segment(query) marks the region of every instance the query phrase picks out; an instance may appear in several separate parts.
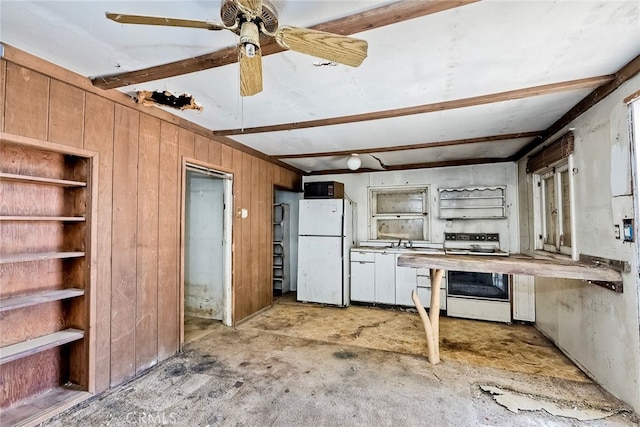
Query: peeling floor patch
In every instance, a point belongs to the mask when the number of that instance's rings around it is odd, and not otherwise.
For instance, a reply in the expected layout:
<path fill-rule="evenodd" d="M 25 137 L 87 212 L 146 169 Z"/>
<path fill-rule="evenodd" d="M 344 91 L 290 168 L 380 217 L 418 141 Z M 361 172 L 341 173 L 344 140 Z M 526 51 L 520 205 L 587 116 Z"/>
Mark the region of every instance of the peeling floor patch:
<path fill-rule="evenodd" d="M 481 385 L 480 387 L 483 391 L 491 394 L 496 402 L 512 412 L 517 413 L 521 410 L 524 411 L 535 411 L 544 410 L 552 415 L 576 419 L 580 421 L 585 421 L 601 419 L 608 417 L 615 414 L 611 412 L 595 409 L 566 408 L 559 405 L 559 404 L 530 396 L 519 394 L 492 386 L 485 386 Z"/>

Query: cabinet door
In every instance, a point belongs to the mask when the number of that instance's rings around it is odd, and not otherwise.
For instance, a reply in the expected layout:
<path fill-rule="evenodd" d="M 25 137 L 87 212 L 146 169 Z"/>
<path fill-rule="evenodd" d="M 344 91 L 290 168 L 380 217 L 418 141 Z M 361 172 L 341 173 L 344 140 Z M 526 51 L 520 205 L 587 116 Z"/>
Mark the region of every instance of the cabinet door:
<path fill-rule="evenodd" d="M 396 262 L 395 278 L 396 290 L 396 304 L 406 306 L 415 306 L 411 297 L 412 293 L 416 288 L 417 270 L 416 268 L 404 267 L 398 267 Z M 397 258 L 399 255 L 396 255 L 396 260 Z"/>
<path fill-rule="evenodd" d="M 395 254 L 391 253 L 375 253 L 375 299 L 377 303 L 386 304 L 396 304 L 395 295 L 396 291 L 395 290 Z"/>
<path fill-rule="evenodd" d="M 535 321 L 535 303 L 534 280 L 533 276 L 512 275 L 513 293 L 513 320 L 530 321 Z"/>
<path fill-rule="evenodd" d="M 372 262 L 367 262 L 351 261 L 351 301 L 370 302 L 375 302 L 375 264 Z"/>

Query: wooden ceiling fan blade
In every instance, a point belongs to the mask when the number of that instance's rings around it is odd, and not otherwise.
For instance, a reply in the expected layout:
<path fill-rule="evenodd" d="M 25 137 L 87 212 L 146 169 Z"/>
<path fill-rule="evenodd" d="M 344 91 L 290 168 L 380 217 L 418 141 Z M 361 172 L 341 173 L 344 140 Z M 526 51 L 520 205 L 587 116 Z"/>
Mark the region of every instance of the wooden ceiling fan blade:
<path fill-rule="evenodd" d="M 241 96 L 251 96 L 263 91 L 262 70 L 262 63 L 261 50 L 257 48 L 253 57 L 247 56 L 246 45 L 240 45 L 239 50 L 240 80 L 240 90 Z"/>
<path fill-rule="evenodd" d="M 164 26 L 196 28 L 211 30 L 220 30 L 225 29 L 224 25 L 214 22 L 208 21 L 194 20 L 175 18 L 159 17 L 139 15 L 134 15 L 115 13 L 106 12 L 105 16 L 109 19 L 119 23 Z"/>
<path fill-rule="evenodd" d="M 306 28 L 300 28 L 283 26 L 277 30 L 275 39 L 280 46 L 284 48 L 339 63 L 355 67 L 359 66 L 367 56 L 368 43 L 364 40 Z"/>

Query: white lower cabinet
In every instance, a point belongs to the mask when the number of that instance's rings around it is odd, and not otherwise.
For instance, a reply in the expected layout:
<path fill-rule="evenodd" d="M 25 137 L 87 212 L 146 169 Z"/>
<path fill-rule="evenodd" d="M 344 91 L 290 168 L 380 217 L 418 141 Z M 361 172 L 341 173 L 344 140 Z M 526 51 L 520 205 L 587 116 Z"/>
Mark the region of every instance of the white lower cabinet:
<path fill-rule="evenodd" d="M 396 303 L 395 277 L 396 263 L 396 254 L 392 253 L 381 252 L 379 253 L 375 253 L 375 298 L 377 303 L 395 305 Z"/>
<path fill-rule="evenodd" d="M 351 278 L 350 289 L 351 294 L 350 296 L 352 301 L 368 302 L 375 303 L 375 267 L 374 263 L 375 259 L 373 252 L 363 251 L 357 251 L 351 250 L 350 255 Z"/>
<path fill-rule="evenodd" d="M 397 257 L 400 256 L 396 254 L 395 283 L 395 296 L 397 305 L 408 306 L 414 306 L 412 298 L 412 292 L 416 289 L 417 281 L 417 268 L 405 267 L 397 267 Z"/>
<path fill-rule="evenodd" d="M 422 268 L 398 267 L 397 262 L 400 254 L 394 253 L 351 250 L 351 300 L 353 301 L 413 307 L 412 292 L 416 290 L 422 303 L 427 309 L 430 305 L 431 293 L 430 270 Z M 441 309 L 446 309 L 446 277 L 442 278 L 440 294 Z"/>
<path fill-rule="evenodd" d="M 375 297 L 375 269 L 374 262 L 358 261 L 351 261 L 351 301 L 369 302 L 373 303 L 376 302 Z"/>
<path fill-rule="evenodd" d="M 431 295 L 432 291 L 430 273 L 430 269 L 419 268 L 417 271 L 417 293 L 423 306 L 429 309 L 431 301 Z M 447 306 L 446 289 L 446 271 L 441 280 L 440 287 L 440 306 L 441 310 L 446 310 Z"/>
<path fill-rule="evenodd" d="M 534 276 L 512 275 L 513 305 L 513 320 L 527 321 L 534 322 L 535 320 L 535 297 Z"/>

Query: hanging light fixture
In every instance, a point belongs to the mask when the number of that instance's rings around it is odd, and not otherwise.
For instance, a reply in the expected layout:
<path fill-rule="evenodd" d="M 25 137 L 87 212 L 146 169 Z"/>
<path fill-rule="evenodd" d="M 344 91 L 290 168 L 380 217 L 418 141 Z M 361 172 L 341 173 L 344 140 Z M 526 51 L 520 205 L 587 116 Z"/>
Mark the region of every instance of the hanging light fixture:
<path fill-rule="evenodd" d="M 350 170 L 354 170 L 354 171 L 360 168 L 361 164 L 361 160 L 358 154 L 351 154 L 347 160 L 347 166 Z"/>

